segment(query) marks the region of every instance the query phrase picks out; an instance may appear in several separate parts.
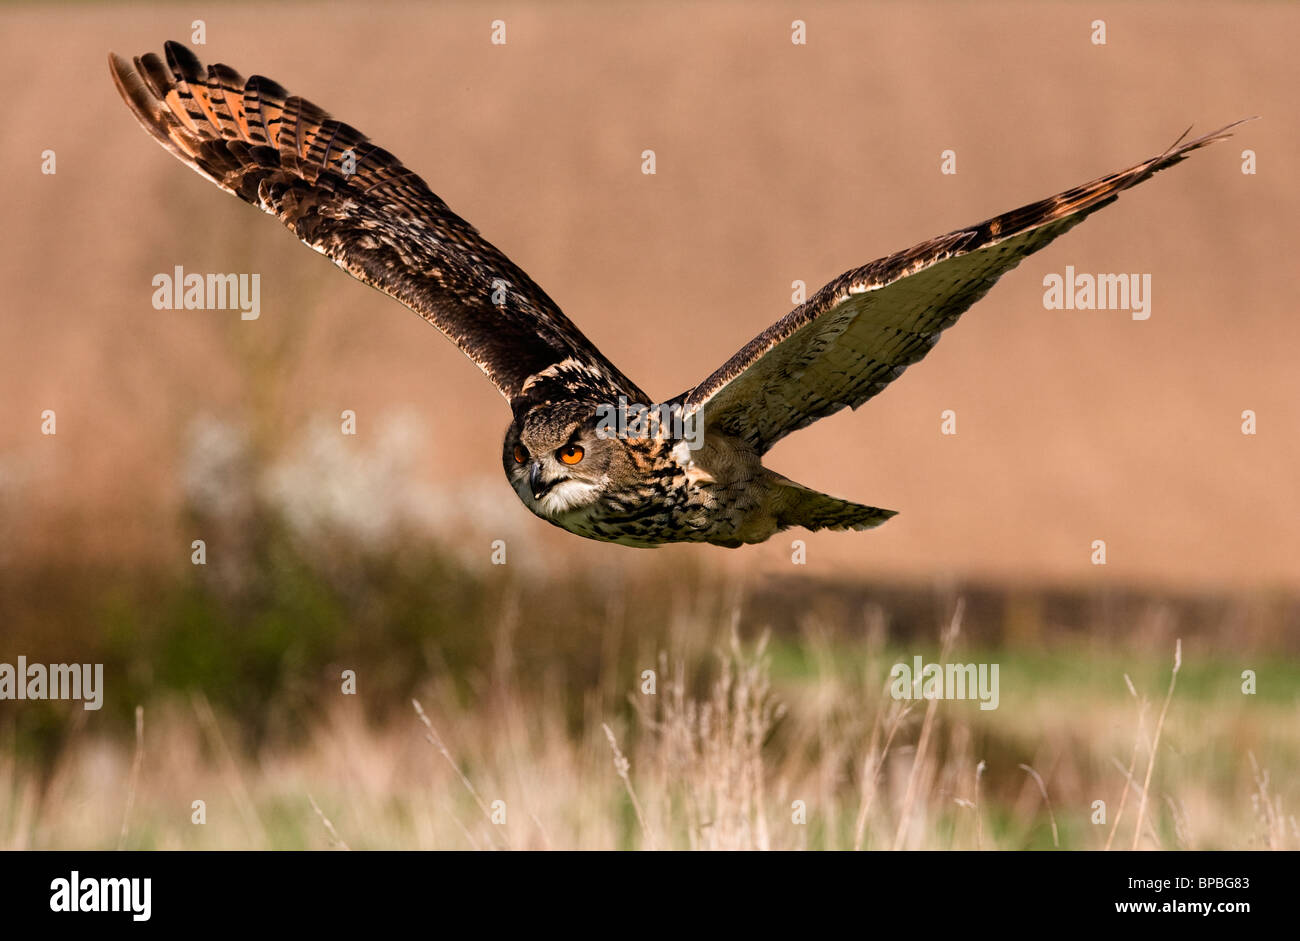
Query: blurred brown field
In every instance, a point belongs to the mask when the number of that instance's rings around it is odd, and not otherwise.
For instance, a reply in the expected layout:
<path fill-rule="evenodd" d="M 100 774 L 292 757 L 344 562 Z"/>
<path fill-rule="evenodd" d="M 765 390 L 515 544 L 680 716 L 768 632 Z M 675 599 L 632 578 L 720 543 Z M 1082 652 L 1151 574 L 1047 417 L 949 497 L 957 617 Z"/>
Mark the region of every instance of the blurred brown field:
<path fill-rule="evenodd" d="M 1089 825 L 1091 800 L 1130 801 L 1118 845 L 1126 844 L 1177 637 L 1186 661 L 1161 747 L 1142 847 L 1294 847 L 1300 740 L 1300 418 L 1295 221 L 1300 215 L 1294 5 L 1205 3 L 804 4 L 439 4 L 0 6 L 5 241 L 0 355 L 0 659 L 106 661 L 112 698 L 104 714 L 0 703 L 0 846 L 329 846 L 310 793 L 349 846 L 1101 847 L 1111 831 Z M 1010 273 L 917 365 L 857 413 L 840 413 L 782 441 L 767 463 L 805 485 L 901 512 L 872 533 L 788 533 L 740 550 L 674 545 L 652 552 L 588 543 L 533 518 L 508 490 L 498 458 L 509 409 L 470 363 L 430 326 L 298 244 L 279 224 L 189 172 L 142 133 L 115 93 L 105 60 L 190 38 L 194 15 L 206 17 L 201 59 L 272 77 L 390 149 L 546 289 L 592 340 L 654 396 L 685 390 L 791 307 L 792 281 L 815 289 L 848 268 L 1159 153 L 1189 125 L 1200 133 L 1252 114 L 1261 118 L 1133 191 Z M 960 602 L 966 613 L 958 654 L 1005 664 L 1004 707 L 989 714 L 945 702 L 923 746 L 924 707 L 903 715 L 879 694 L 892 659 L 938 655 L 938 634 Z M 151 278 L 175 268 L 261 274 L 261 313 L 154 310 Z M 1152 315 L 1043 309 L 1043 276 L 1065 271 L 1150 273 Z M 682 690 L 647 713 L 635 693 L 641 669 L 663 662 Z M 458 771 L 515 807 L 516 830 L 495 830 L 463 787 Z M 215 793 L 224 826 L 190 828 L 190 800 Z M 750 731 L 724 743 L 697 728 L 706 709 Z M 146 706 L 142 774 L 131 774 L 135 704 Z M 812 829 L 777 828 L 800 798 L 818 809 Z M 360 704 L 336 696 L 342 667 L 366 678 Z M 421 698 L 448 752 L 426 743 L 410 696 Z M 633 765 L 627 784 L 616 774 L 605 723 Z M 1049 820 L 1024 764 L 1042 773 L 1058 819 Z M 1244 669 L 1266 677 L 1257 700 L 1238 693 Z M 762 696 L 716 687 L 731 669 Z M 190 566 L 191 540 L 208 540 L 208 566 Z M 807 21 L 808 46 L 790 44 L 792 17 Z M 764 627 L 774 636 L 758 668 L 750 658 Z M 343 410 L 356 411 L 357 437 L 337 433 Z M 493 540 L 505 540 L 509 564 L 492 566 Z M 488 41 L 496 18 L 507 22 L 506 46 Z M 1106 21 L 1107 45 L 1089 42 L 1094 19 Z M 45 409 L 57 412 L 57 435 L 40 434 Z M 1107 565 L 1090 563 L 1095 539 L 1107 542 Z M 952 149 L 959 172 L 940 174 L 941 152 Z M 1243 410 L 1257 414 L 1258 434 L 1241 433 Z M 641 174 L 643 150 L 656 151 L 657 173 Z M 949 408 L 959 433 L 939 433 Z"/>
<path fill-rule="evenodd" d="M 508 4 L 490 17 L 473 5 L 214 7 L 200 57 L 268 75 L 354 124 L 399 156 L 548 290 L 594 341 L 653 394 L 666 397 L 692 385 L 788 308 L 795 278 L 813 289 L 847 268 L 1160 152 L 1189 124 L 1203 130 L 1258 113 L 1236 136 L 1142 186 L 1011 273 L 917 367 L 858 413 L 842 413 L 780 443 L 770 465 L 823 490 L 902 511 L 873 534 L 802 534 L 817 571 L 1238 586 L 1295 586 L 1300 580 L 1300 456 L 1294 220 L 1300 215 L 1293 43 L 1300 12 L 1288 4 L 808 5 L 809 46 L 791 46 L 786 8 L 769 5 Z M 5 318 L 0 322 L 4 544 L 12 561 L 52 547 L 110 555 L 173 552 L 183 427 L 198 413 L 244 422 L 261 405 L 269 435 L 292 440 L 307 421 L 358 412 L 361 448 L 395 409 L 422 418 L 427 457 L 410 471 L 441 494 L 484 479 L 508 503 L 497 456 L 508 413 L 492 388 L 436 330 L 301 247 L 274 222 L 187 172 L 137 128 L 107 79 L 106 53 L 139 54 L 190 34 L 190 14 L 177 6 L 4 7 L 5 95 Z M 263 314 L 255 323 L 221 312 L 153 310 L 151 276 L 179 264 L 193 271 L 260 271 Z M 1153 316 L 1140 323 L 1119 312 L 1044 311 L 1041 278 L 1065 268 L 1153 274 Z M 681 563 L 786 570 L 790 538 L 723 558 L 709 547 L 667 547 Z M 553 532 L 511 504 L 509 515 L 547 555 L 582 565 L 615 551 Z M 1107 569 L 1090 565 L 1090 543 L 1101 537 L 1110 547 Z M 39 414 L 57 411 L 59 436 L 39 435 Z M 489 44 L 489 22 L 507 20 L 507 46 Z M 1108 45 L 1089 43 L 1091 19 L 1107 20 Z M 249 357 L 269 357 L 266 379 L 251 383 Z M 944 408 L 958 413 L 957 436 L 938 433 Z M 940 152 L 957 151 L 958 174 L 940 175 Z M 1258 435 L 1240 434 L 1242 410 L 1258 413 Z M 639 173 L 644 148 L 658 153 L 657 175 Z M 1258 153 L 1257 175 L 1238 172 L 1245 148 Z M 38 172 L 44 149 L 57 151 L 57 175 Z"/>

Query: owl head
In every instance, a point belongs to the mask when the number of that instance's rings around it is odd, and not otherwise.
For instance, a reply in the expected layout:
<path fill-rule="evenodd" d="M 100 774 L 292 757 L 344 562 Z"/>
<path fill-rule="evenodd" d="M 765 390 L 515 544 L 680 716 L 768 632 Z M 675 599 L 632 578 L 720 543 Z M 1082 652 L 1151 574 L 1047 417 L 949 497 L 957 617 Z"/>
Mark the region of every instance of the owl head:
<path fill-rule="evenodd" d="M 610 489 L 617 489 L 620 481 L 631 478 L 634 468 L 624 441 L 599 432 L 596 408 L 577 402 L 557 402 L 536 406 L 517 418 L 507 431 L 504 441 L 502 459 L 506 476 L 524 504 L 538 516 L 553 520 L 591 505 Z"/>

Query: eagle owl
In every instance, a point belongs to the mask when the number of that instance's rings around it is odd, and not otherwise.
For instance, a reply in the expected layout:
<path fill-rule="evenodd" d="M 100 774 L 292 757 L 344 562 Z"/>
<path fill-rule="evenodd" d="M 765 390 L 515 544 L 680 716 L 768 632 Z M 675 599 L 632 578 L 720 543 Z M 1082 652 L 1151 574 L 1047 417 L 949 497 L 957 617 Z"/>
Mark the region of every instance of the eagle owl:
<path fill-rule="evenodd" d="M 299 239 L 357 278 L 406 305 L 443 331 L 496 385 L 514 413 L 501 452 L 506 477 L 525 506 L 540 518 L 584 537 L 638 547 L 685 541 L 733 547 L 760 542 L 789 527 L 863 530 L 879 525 L 895 512 L 845 501 L 802 486 L 763 466 L 763 455 L 784 436 L 845 407 L 858 408 L 927 353 L 946 329 L 1015 265 L 1136 184 L 1224 136 L 1229 127 L 1175 146 L 1134 166 L 843 273 L 754 339 L 698 385 L 658 405 L 600 353 L 532 280 L 433 193 L 421 178 L 358 131 L 261 75 L 246 79 L 224 64 L 205 68 L 186 46 L 168 41 L 163 58 L 149 53 L 131 62 L 109 55 L 116 88 L 144 128 L 178 159 L 226 191 L 279 218 Z"/>

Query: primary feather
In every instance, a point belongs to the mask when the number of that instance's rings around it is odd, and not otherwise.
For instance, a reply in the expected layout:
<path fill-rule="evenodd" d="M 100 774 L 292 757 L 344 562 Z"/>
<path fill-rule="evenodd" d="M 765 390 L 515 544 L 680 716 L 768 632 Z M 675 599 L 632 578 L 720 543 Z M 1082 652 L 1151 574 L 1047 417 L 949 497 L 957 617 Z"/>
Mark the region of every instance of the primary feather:
<path fill-rule="evenodd" d="M 754 339 L 704 381 L 680 397 L 689 413 L 699 412 L 707 428 L 742 439 L 762 454 L 786 435 L 846 407 L 857 408 L 933 348 L 941 332 L 984 295 L 1002 275 L 1132 187 L 1186 158 L 1191 152 L 1226 137 L 1237 123 L 1182 143 L 1132 167 L 877 260 L 841 275 Z"/>
<path fill-rule="evenodd" d="M 168 41 L 164 61 L 152 53 L 128 61 L 110 54 L 110 63 L 117 88 L 143 127 L 177 158 L 216 185 L 280 219 L 302 241 L 357 278 L 407 305 L 446 334 L 493 382 L 514 407 L 582 387 L 638 397 L 643 393 L 599 353 L 538 285 L 436 196 L 419 176 L 350 125 L 332 119 L 323 109 L 259 75 L 246 80 L 226 65 L 204 68 L 188 47 Z M 550 369 L 550 381 L 528 385 L 528 380 Z"/>

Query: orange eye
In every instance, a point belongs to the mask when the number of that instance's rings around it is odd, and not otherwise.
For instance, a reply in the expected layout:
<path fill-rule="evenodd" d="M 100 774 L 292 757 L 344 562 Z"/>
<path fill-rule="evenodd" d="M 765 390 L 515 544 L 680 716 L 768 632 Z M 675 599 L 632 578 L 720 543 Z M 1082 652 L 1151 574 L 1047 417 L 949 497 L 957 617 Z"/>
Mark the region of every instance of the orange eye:
<path fill-rule="evenodd" d="M 585 452 L 581 446 L 575 445 L 569 445 L 557 451 L 557 455 L 562 462 L 569 465 L 575 465 L 582 461 Z"/>
<path fill-rule="evenodd" d="M 522 464 L 526 462 L 528 458 L 528 451 L 521 445 L 518 444 L 514 447 L 513 454 L 514 459 L 517 463 Z"/>

